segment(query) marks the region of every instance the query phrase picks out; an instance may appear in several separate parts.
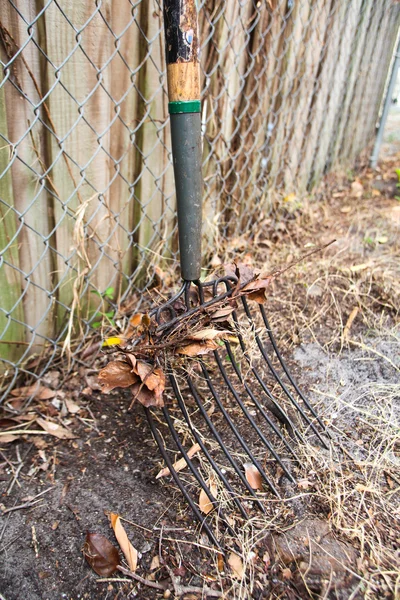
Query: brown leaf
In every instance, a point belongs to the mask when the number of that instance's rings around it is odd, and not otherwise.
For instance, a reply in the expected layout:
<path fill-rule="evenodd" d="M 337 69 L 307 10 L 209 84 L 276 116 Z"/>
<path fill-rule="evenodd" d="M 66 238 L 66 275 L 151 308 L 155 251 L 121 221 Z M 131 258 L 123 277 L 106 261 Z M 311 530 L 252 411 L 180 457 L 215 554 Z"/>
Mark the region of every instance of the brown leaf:
<path fill-rule="evenodd" d="M 20 387 L 11 391 L 11 395 L 15 397 L 22 398 L 27 398 L 31 396 L 35 396 L 35 398 L 42 400 L 51 399 L 56 396 L 57 392 L 49 389 L 41 385 L 38 382 L 32 385 Z"/>
<path fill-rule="evenodd" d="M 12 427 L 18 425 L 18 421 L 16 419 L 8 418 L 0 418 L 0 429 L 7 429 Z"/>
<path fill-rule="evenodd" d="M 203 342 L 195 342 L 182 346 L 177 349 L 177 353 L 185 356 L 192 357 L 207 354 L 212 351 L 218 349 L 219 346 L 218 343 L 213 340 L 207 340 Z"/>
<path fill-rule="evenodd" d="M 162 388 L 162 392 L 165 388 L 165 376 L 163 371 L 159 368 L 155 368 L 151 365 L 142 361 L 137 361 L 137 373 L 140 378 L 149 390 L 157 390 L 157 388 Z"/>
<path fill-rule="evenodd" d="M 219 572 L 223 572 L 225 567 L 224 562 L 224 558 L 222 553 L 218 552 L 217 555 L 217 567 Z"/>
<path fill-rule="evenodd" d="M 234 263 L 225 266 L 225 271 L 226 275 L 235 275 L 239 280 L 239 285 L 243 285 L 249 282 L 255 278 L 257 274 L 253 267 L 243 263 Z"/>
<path fill-rule="evenodd" d="M 300 479 L 302 480 L 298 480 L 297 485 L 300 489 L 302 489 L 306 490 L 313 486 L 313 483 L 306 479 Z"/>
<path fill-rule="evenodd" d="M 285 568 L 282 570 L 282 574 L 283 578 L 288 580 L 292 578 L 292 573 L 290 569 L 291 568 Z"/>
<path fill-rule="evenodd" d="M 81 409 L 81 407 L 72 400 L 66 397 L 64 401 L 67 409 L 70 414 L 74 414 L 78 413 Z"/>
<path fill-rule="evenodd" d="M 237 578 L 242 579 L 244 575 L 244 567 L 243 562 L 240 556 L 233 552 L 229 553 L 227 561 L 233 572 L 233 573 Z"/>
<path fill-rule="evenodd" d="M 187 336 L 187 340 L 188 339 L 199 341 L 205 341 L 221 339 L 225 336 L 231 335 L 231 332 L 222 330 L 213 329 L 209 329 L 205 329 L 191 334 Z"/>
<path fill-rule="evenodd" d="M 250 282 L 244 286 L 240 292 L 245 293 L 248 298 L 260 304 L 264 303 L 266 299 L 266 289 L 270 284 L 273 278 L 272 276 L 260 277 L 260 278 Z"/>
<path fill-rule="evenodd" d="M 18 439 L 18 436 L 17 436 L 10 434 L 5 434 L 0 437 L 0 445 L 3 444 L 10 443 Z"/>
<path fill-rule="evenodd" d="M 211 313 L 210 318 L 215 322 L 222 322 L 227 320 L 227 319 L 232 313 L 235 309 L 235 307 L 230 305 L 218 309 Z"/>
<path fill-rule="evenodd" d="M 46 420 L 42 418 L 37 418 L 37 422 L 47 433 L 56 437 L 59 439 L 73 439 L 79 436 L 77 436 L 67 429 L 56 423 L 52 421 Z"/>
<path fill-rule="evenodd" d="M 163 391 L 160 387 L 155 390 L 149 390 L 143 382 L 139 382 L 132 386 L 132 391 L 133 399 L 138 401 L 147 408 L 152 406 L 159 407 L 164 407 Z"/>
<path fill-rule="evenodd" d="M 130 569 L 133 572 L 135 572 L 137 568 L 138 556 L 138 552 L 132 545 L 129 541 L 126 533 L 121 523 L 120 516 L 114 513 L 110 513 L 110 519 L 114 532 L 116 538 L 124 554 Z"/>
<path fill-rule="evenodd" d="M 101 369 L 98 375 L 98 380 L 102 388 L 103 393 L 107 393 L 116 388 L 127 388 L 137 382 L 138 378 L 136 374 L 132 372 L 131 364 L 121 361 L 112 361 L 106 365 L 103 369 Z"/>
<path fill-rule="evenodd" d="M 103 577 L 108 577 L 115 571 L 120 563 L 119 554 L 117 548 L 106 538 L 100 534 L 87 532 L 86 539 L 83 548 L 83 553 L 88 563 L 97 574 Z"/>
<path fill-rule="evenodd" d="M 245 475 L 247 480 L 250 485 L 254 490 L 258 490 L 262 489 L 262 478 L 260 473 L 256 467 L 253 463 L 248 462 L 243 465 L 245 470 Z"/>
<path fill-rule="evenodd" d="M 175 462 L 173 466 L 175 471 L 178 472 L 185 468 L 187 465 L 185 458 L 182 458 Z M 188 457 L 191 458 L 201 449 L 199 444 L 195 443 L 187 452 Z M 169 469 L 166 467 L 157 474 L 156 479 L 169 475 L 170 473 Z"/>
<path fill-rule="evenodd" d="M 200 493 L 199 500 L 199 508 L 204 514 L 208 514 L 214 507 L 214 505 L 212 501 L 203 489 L 202 489 Z M 216 499 L 217 495 L 217 488 L 215 480 L 211 478 L 207 481 L 207 485 L 213 497 Z"/>

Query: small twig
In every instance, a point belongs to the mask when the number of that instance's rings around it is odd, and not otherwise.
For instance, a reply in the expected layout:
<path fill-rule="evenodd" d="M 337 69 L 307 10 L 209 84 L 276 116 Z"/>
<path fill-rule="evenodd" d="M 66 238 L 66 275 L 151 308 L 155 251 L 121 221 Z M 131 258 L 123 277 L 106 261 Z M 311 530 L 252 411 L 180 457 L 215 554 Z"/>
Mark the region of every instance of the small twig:
<path fill-rule="evenodd" d="M 121 566 L 119 566 L 116 568 L 124 574 L 127 575 L 133 579 L 147 586 L 155 589 L 164 591 L 168 588 L 166 584 L 162 584 L 145 579 L 140 576 Z"/>
<path fill-rule="evenodd" d="M 213 590 L 204 585 L 202 588 L 195 586 L 185 586 L 181 585 L 178 579 L 174 574 L 172 570 L 169 566 L 165 565 L 167 569 L 173 585 L 175 594 L 179 598 L 185 594 L 189 594 L 191 593 L 196 594 L 200 594 L 204 597 L 212 597 L 219 598 L 223 597 L 223 593 L 217 590 Z"/>
<path fill-rule="evenodd" d="M 1 512 L 2 516 L 8 513 L 18 510 L 26 508 L 30 508 L 39 502 L 41 501 L 36 499 L 54 489 L 55 488 L 49 488 L 37 494 L 33 499 L 23 504 L 12 507 L 9 508 L 2 511 Z"/>
<path fill-rule="evenodd" d="M 39 546 L 36 534 L 36 530 L 34 525 L 32 525 L 32 542 L 34 549 L 36 558 L 40 557 L 39 556 Z"/>

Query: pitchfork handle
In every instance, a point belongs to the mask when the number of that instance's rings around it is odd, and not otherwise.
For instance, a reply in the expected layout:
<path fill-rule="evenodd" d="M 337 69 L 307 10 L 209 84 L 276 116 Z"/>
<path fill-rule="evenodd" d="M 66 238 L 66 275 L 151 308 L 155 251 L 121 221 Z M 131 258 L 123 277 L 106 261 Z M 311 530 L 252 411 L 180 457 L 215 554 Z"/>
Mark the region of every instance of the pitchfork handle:
<path fill-rule="evenodd" d="M 203 185 L 202 170 L 200 83 L 199 46 L 197 14 L 195 0 L 164 0 L 164 17 L 169 108 L 171 127 L 172 149 L 176 189 L 181 272 L 184 280 L 195 281 L 201 277 L 201 245 L 202 199 Z"/>

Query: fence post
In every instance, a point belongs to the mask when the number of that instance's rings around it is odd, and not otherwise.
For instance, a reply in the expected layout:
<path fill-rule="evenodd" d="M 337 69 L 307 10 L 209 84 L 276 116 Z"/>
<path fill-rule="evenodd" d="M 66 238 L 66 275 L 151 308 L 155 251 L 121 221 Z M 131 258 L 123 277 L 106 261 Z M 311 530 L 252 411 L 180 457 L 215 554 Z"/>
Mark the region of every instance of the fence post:
<path fill-rule="evenodd" d="M 399 39 L 397 49 L 394 56 L 395 58 L 386 95 L 383 109 L 375 142 L 374 147 L 370 161 L 371 168 L 376 169 L 383 137 L 386 122 L 389 111 L 398 71 L 400 63 L 400 37 Z"/>

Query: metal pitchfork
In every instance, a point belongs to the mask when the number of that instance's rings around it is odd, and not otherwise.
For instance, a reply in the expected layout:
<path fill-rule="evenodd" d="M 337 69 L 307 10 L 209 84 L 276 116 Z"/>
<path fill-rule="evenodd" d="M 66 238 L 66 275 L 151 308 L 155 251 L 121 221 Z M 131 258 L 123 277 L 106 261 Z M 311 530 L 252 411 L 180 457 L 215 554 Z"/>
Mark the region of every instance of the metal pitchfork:
<path fill-rule="evenodd" d="M 162 410 L 165 423 L 160 420 L 158 410 L 146 408 L 146 415 L 154 438 L 173 479 L 212 543 L 222 548 L 209 522 L 215 512 L 229 530 L 233 532 L 232 519 L 227 518 L 216 493 L 218 486 L 225 489 L 226 504 L 237 508 L 242 518 L 247 519 L 253 506 L 265 511 L 259 490 L 246 475 L 242 460 L 251 464 L 270 493 L 280 498 L 278 487 L 281 476 L 295 484 L 294 470 L 299 461 L 295 448 L 295 441 L 304 441 L 305 433 L 322 446 L 328 447 L 323 435 L 327 435 L 324 424 L 297 385 L 280 353 L 273 335 L 263 306 L 253 309 L 245 296 L 241 296 L 236 309 L 232 313 L 233 331 L 238 343 L 235 348 L 227 338 L 207 357 L 197 358 L 192 367 L 178 375 L 170 366 L 167 370 L 173 394 Z M 150 313 L 162 330 L 173 329 L 180 320 L 193 318 L 231 296 L 238 283 L 238 276 L 231 274 L 207 283 L 201 282 L 202 167 L 199 43 L 195 0 L 164 0 L 164 16 L 168 88 L 173 158 L 176 187 L 182 286 L 176 295 Z M 202 511 L 199 505 L 199 491 L 205 493 L 210 505 L 217 511 Z M 188 465 L 180 474 L 173 465 L 177 450 Z M 197 443 L 198 453 L 193 458 L 187 449 L 188 438 Z M 168 449 L 171 443 L 176 447 L 175 453 Z"/>

